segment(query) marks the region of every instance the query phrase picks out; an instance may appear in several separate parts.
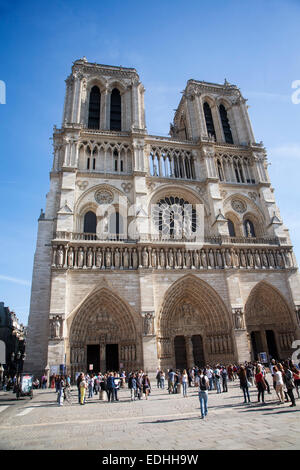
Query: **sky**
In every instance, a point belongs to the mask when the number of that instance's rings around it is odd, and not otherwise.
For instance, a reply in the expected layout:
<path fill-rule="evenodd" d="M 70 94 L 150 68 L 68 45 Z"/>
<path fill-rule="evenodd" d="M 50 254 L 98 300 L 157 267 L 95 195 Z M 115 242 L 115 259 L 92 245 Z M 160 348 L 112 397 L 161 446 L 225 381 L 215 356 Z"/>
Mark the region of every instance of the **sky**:
<path fill-rule="evenodd" d="M 0 298 L 26 325 L 29 313 L 31 280 L 37 232 L 37 221 L 41 208 L 45 209 L 46 195 L 49 189 L 49 174 L 52 163 L 52 134 L 54 125 L 61 126 L 65 89 L 65 81 L 75 60 L 86 56 L 89 62 L 136 68 L 145 89 L 146 124 L 149 134 L 167 136 L 171 122 L 187 80 L 193 79 L 224 84 L 224 79 L 239 87 L 249 106 L 249 113 L 256 141 L 262 141 L 267 150 L 271 182 L 284 224 L 289 228 L 296 256 L 300 261 L 300 221 L 299 217 L 300 189 L 299 167 L 300 157 L 300 94 L 291 86 L 296 80 L 300 91 L 300 55 L 299 38 L 300 0 L 265 1 L 247 0 L 181 1 L 177 0 L 125 1 L 83 1 L 0 1 L 0 156 L 1 160 L 0 189 L 1 224 L 0 239 Z M 6 90 L 5 103 L 3 97 L 3 82 Z"/>

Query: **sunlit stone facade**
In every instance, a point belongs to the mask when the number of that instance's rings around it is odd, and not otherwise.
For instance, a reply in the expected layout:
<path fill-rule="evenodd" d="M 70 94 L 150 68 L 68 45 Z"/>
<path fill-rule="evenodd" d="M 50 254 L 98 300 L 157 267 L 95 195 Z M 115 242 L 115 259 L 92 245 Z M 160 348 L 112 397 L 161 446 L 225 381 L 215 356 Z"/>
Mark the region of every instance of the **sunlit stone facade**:
<path fill-rule="evenodd" d="M 256 358 L 258 353 L 265 352 L 273 357 L 285 358 L 292 355 L 292 342 L 299 337 L 300 282 L 288 230 L 283 224 L 268 175 L 266 149 L 254 139 L 245 100 L 237 87 L 226 82 L 222 85 L 194 80 L 188 81 L 170 128 L 170 138 L 149 135 L 146 129 L 144 111 L 144 88 L 135 69 L 94 64 L 84 58 L 73 63 L 71 75 L 67 78 L 62 127 L 53 131 L 54 158 L 45 212 L 41 211 L 34 264 L 27 350 L 27 368 L 37 373 L 64 363 L 69 373 L 91 369 L 95 371 L 141 368 L 152 371 L 159 367 L 187 367 L 197 364 L 240 361 Z"/>

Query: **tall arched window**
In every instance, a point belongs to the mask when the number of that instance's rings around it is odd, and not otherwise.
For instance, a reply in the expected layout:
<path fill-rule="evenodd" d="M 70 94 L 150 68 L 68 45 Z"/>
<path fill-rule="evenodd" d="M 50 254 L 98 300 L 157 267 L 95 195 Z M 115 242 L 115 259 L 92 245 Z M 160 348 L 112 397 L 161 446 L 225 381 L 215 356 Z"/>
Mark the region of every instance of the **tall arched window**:
<path fill-rule="evenodd" d="M 233 140 L 229 122 L 228 119 L 227 112 L 224 106 L 221 104 L 219 107 L 220 116 L 224 134 L 225 142 L 228 143 L 233 144 Z"/>
<path fill-rule="evenodd" d="M 207 131 L 208 135 L 210 135 L 214 137 L 216 139 L 215 129 L 214 126 L 213 119 L 210 106 L 209 105 L 206 101 L 203 106 L 203 109 L 206 123 Z"/>
<path fill-rule="evenodd" d="M 89 211 L 85 214 L 84 219 L 84 233 L 96 233 L 97 220 L 95 212 Z"/>
<path fill-rule="evenodd" d="M 247 219 L 244 222 L 244 229 L 245 237 L 256 237 L 254 225 L 251 220 Z"/>
<path fill-rule="evenodd" d="M 121 96 L 119 90 L 115 88 L 115 89 L 112 90 L 111 97 L 110 121 L 110 130 L 120 131 L 121 129 Z"/>
<path fill-rule="evenodd" d="M 100 127 L 100 108 L 101 96 L 99 88 L 95 86 L 91 89 L 90 96 L 89 105 L 88 124 L 88 128 L 93 129 L 99 129 Z"/>
<path fill-rule="evenodd" d="M 110 235 L 114 238 L 119 239 L 120 235 L 122 235 L 124 230 L 123 222 L 123 218 L 122 217 L 118 211 L 114 212 L 110 215 L 109 227 L 109 231 Z"/>
<path fill-rule="evenodd" d="M 234 223 L 229 219 L 227 220 L 228 226 L 229 236 L 232 237 L 236 237 Z"/>

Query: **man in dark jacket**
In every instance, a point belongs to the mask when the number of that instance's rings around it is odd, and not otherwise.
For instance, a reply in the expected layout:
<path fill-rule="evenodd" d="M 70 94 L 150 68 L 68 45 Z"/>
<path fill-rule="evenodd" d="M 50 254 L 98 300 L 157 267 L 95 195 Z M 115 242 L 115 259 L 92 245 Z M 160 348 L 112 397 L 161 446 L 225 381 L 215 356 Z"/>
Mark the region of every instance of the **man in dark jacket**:
<path fill-rule="evenodd" d="M 108 402 L 113 402 L 114 400 L 114 396 L 115 382 L 113 373 L 109 373 L 107 380 L 107 388 Z"/>

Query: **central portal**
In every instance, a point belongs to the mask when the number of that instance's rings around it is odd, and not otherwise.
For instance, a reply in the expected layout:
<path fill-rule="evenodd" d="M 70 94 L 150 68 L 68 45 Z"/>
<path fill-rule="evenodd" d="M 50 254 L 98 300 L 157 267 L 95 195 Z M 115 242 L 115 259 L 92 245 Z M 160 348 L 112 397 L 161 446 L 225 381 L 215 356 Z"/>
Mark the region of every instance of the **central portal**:
<path fill-rule="evenodd" d="M 119 351 L 118 344 L 107 344 L 106 347 L 106 370 L 109 371 L 119 371 Z"/>
<path fill-rule="evenodd" d="M 98 345 L 87 345 L 87 371 L 93 372 L 94 373 L 98 373 L 100 370 L 100 346 Z"/>

